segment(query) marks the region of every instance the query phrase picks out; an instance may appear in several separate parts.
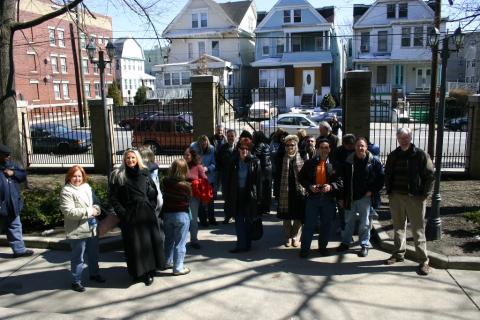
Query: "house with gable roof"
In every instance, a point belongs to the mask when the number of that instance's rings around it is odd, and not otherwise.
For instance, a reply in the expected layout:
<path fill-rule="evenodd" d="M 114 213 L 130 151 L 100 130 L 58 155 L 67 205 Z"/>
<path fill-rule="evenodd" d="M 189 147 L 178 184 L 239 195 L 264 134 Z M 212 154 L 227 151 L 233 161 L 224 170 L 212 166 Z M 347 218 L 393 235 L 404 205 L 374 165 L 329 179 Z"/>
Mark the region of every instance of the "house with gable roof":
<path fill-rule="evenodd" d="M 219 76 L 221 84 L 226 87 L 239 87 L 246 86 L 248 79 L 247 75 L 250 64 L 254 59 L 254 30 L 256 26 L 256 7 L 254 1 L 239 1 L 223 3 L 218 3 L 212 0 L 189 0 L 180 12 L 167 27 L 161 36 L 170 39 L 170 50 L 168 56 L 168 63 L 153 66 L 152 71 L 155 75 L 157 84 L 156 88 L 157 96 L 166 97 L 184 97 L 190 88 L 190 76 L 197 74 L 210 74 Z"/>
<path fill-rule="evenodd" d="M 404 96 L 424 96 L 423 100 L 428 100 L 428 93 L 430 89 L 431 77 L 431 66 L 432 52 L 427 43 L 427 37 L 433 25 L 434 17 L 434 2 L 418 0 L 377 0 L 371 6 L 361 5 L 354 5 L 353 43 L 352 50 L 354 69 L 372 70 L 372 88 L 377 93 L 388 95 L 394 90 L 401 92 Z M 442 18 L 440 31 L 442 35 L 445 33 L 446 19 Z"/>
<path fill-rule="evenodd" d="M 338 97 L 341 78 L 339 47 L 334 28 L 334 7 L 328 7 L 316 9 L 307 0 L 279 0 L 265 16 L 256 28 L 256 48 L 252 83 L 258 89 L 260 98 L 263 90 L 273 87 L 277 87 L 280 93 L 279 108 L 288 109 L 301 106 L 315 106 L 320 104 L 323 95 L 331 93 Z"/>

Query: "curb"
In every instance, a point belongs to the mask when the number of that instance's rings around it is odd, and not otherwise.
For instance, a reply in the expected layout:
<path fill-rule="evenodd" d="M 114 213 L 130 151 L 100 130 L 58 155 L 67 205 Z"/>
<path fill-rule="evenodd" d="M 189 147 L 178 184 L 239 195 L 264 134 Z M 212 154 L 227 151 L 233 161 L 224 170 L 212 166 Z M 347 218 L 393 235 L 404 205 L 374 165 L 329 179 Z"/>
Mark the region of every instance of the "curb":
<path fill-rule="evenodd" d="M 54 250 L 69 251 L 71 250 L 70 245 L 66 239 L 62 238 L 49 237 L 29 236 L 24 236 L 23 239 L 26 247 L 28 248 L 49 249 Z M 110 235 L 99 239 L 99 251 L 104 252 L 122 249 L 123 247 L 122 239 L 120 235 Z M 10 247 L 5 235 L 0 235 L 0 246 Z"/>
<path fill-rule="evenodd" d="M 432 267 L 439 269 L 448 269 L 471 270 L 480 271 L 480 257 L 462 256 L 448 256 L 428 251 L 429 263 Z M 373 219 L 372 224 L 373 229 L 372 238 L 378 242 L 379 248 L 391 253 L 394 249 L 394 243 L 389 236 L 383 229 L 379 222 Z M 416 257 L 415 248 L 410 245 L 406 245 L 406 251 L 405 256 L 407 259 L 415 261 Z"/>

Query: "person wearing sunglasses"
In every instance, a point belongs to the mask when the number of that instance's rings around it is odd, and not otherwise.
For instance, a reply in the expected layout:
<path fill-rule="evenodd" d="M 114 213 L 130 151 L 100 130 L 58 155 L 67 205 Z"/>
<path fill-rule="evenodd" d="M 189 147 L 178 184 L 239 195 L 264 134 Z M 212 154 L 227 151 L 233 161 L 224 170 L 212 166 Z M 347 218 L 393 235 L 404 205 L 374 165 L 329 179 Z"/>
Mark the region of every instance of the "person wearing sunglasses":
<path fill-rule="evenodd" d="M 295 135 L 288 135 L 285 139 L 285 154 L 283 158 L 281 167 L 279 171 L 280 188 L 279 193 L 279 200 L 277 213 L 277 217 L 282 220 L 285 234 L 285 239 L 284 243 L 285 247 L 293 246 L 297 248 L 297 235 L 304 219 L 305 202 L 304 199 L 306 192 L 305 188 L 299 183 L 298 176 L 301 169 L 304 163 L 298 151 L 298 144 L 299 138 Z"/>
<path fill-rule="evenodd" d="M 231 216 L 235 218 L 235 229 L 237 237 L 236 246 L 229 252 L 236 253 L 249 251 L 251 247 L 251 240 L 249 234 L 249 226 L 252 221 L 260 215 L 259 206 L 261 199 L 262 190 L 260 161 L 251 155 L 252 139 L 245 137 L 240 139 L 237 145 L 237 151 L 234 155 L 227 171 L 228 173 L 225 187 L 225 209 Z"/>

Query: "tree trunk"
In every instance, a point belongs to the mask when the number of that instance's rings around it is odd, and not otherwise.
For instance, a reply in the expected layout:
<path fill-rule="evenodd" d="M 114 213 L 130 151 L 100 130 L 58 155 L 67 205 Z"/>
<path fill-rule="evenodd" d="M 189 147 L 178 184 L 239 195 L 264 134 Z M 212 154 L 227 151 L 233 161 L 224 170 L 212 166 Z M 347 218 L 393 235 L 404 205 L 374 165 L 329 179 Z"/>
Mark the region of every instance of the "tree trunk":
<path fill-rule="evenodd" d="M 13 37 L 12 26 L 15 22 L 15 0 L 0 0 L 0 143 L 8 146 L 12 151 L 12 159 L 17 162 L 24 163 L 22 155 L 22 142 L 20 138 L 20 133 L 18 125 L 16 99 L 16 94 L 14 90 L 14 82 L 13 45 Z"/>

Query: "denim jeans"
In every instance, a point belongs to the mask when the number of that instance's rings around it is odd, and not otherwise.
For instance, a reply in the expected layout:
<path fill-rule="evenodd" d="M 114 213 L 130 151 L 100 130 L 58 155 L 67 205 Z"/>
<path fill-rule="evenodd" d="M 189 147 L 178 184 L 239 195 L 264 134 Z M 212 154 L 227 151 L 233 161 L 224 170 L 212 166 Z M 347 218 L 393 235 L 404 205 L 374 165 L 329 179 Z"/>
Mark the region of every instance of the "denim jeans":
<path fill-rule="evenodd" d="M 239 215 L 235 217 L 235 229 L 237 237 L 236 247 L 237 249 L 246 250 L 250 249 L 251 245 L 251 241 L 248 230 L 249 230 L 249 226 L 250 220 L 246 215 Z"/>
<path fill-rule="evenodd" d="M 319 249 L 327 248 L 327 246 L 333 230 L 336 211 L 336 205 L 332 197 L 320 195 L 311 195 L 306 199 L 305 220 L 301 237 L 301 251 L 308 251 L 310 248 L 314 232 L 319 220 L 321 223 L 321 228 L 318 241 L 319 241 Z"/>
<path fill-rule="evenodd" d="M 197 238 L 198 232 L 198 215 L 199 211 L 200 203 L 199 199 L 195 197 L 192 197 L 190 203 L 190 208 L 192 216 L 192 220 L 190 222 L 190 241 L 193 243 L 198 242 L 198 236 Z"/>
<path fill-rule="evenodd" d="M 173 272 L 181 272 L 184 268 L 184 260 L 186 252 L 186 244 L 190 223 L 190 218 L 188 212 L 178 212 L 174 213 L 166 213 L 165 216 L 165 255 L 167 260 L 167 264 L 173 264 Z"/>
<path fill-rule="evenodd" d="M 26 249 L 25 246 L 22 235 L 22 226 L 19 215 L 16 216 L 10 215 L 6 216 L 0 216 L 0 232 L 3 232 L 5 230 L 8 242 L 13 252 L 19 254 L 24 253 Z"/>
<path fill-rule="evenodd" d="M 90 276 L 94 276 L 99 274 L 99 267 L 98 263 L 99 259 L 98 242 L 98 237 L 94 236 L 96 237 L 92 237 L 81 239 L 69 239 L 68 241 L 71 247 L 71 263 L 72 283 L 81 283 L 82 273 L 84 266 L 84 257 L 85 253 L 87 254 L 89 274 Z"/>
<path fill-rule="evenodd" d="M 346 209 L 345 212 L 345 228 L 342 237 L 342 243 L 349 244 L 351 243 L 352 236 L 357 218 L 357 213 L 360 215 L 358 216 L 359 222 L 359 241 L 361 245 L 368 247 L 370 238 L 370 230 L 371 226 L 370 221 L 371 197 L 363 197 L 363 198 L 356 200 L 352 202 L 350 210 Z"/>

